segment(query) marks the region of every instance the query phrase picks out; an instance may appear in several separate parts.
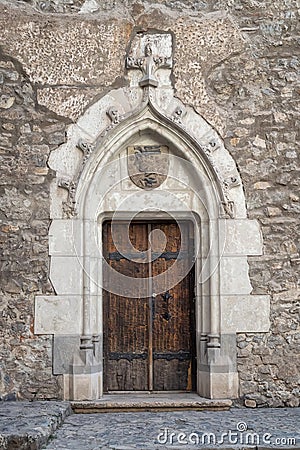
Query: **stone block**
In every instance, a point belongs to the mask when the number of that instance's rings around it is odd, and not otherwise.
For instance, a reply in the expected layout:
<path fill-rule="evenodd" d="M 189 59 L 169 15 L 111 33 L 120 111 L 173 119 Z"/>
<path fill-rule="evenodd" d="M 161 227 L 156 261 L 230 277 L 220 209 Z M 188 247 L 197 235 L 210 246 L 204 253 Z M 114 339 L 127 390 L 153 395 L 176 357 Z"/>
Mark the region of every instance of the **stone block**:
<path fill-rule="evenodd" d="M 53 346 L 53 375 L 61 374 L 65 374 L 70 373 L 70 368 L 75 352 L 79 352 L 80 342 L 80 336 L 78 335 L 73 336 L 69 335 L 54 335 Z"/>
<path fill-rule="evenodd" d="M 37 296 L 35 299 L 35 321 L 34 334 L 41 334 L 72 335 L 77 335 L 81 334 L 82 322 L 82 300 L 81 296 Z"/>
<path fill-rule="evenodd" d="M 247 399 L 245 401 L 245 406 L 248 408 L 256 408 L 257 404 L 255 400 Z"/>
<path fill-rule="evenodd" d="M 271 217 L 280 216 L 282 213 L 281 209 L 278 207 L 269 207 L 269 206 L 265 208 L 265 212 L 268 217 Z"/>
<path fill-rule="evenodd" d="M 82 258 L 75 256 L 55 256 L 51 258 L 50 275 L 50 279 L 57 294 L 60 295 L 80 295 L 82 291 L 82 275 L 83 271 Z"/>
<path fill-rule="evenodd" d="M 52 151 L 49 157 L 48 162 L 49 167 L 57 172 L 57 179 L 73 180 L 80 169 L 82 162 L 83 153 L 78 147 L 77 149 L 77 144 L 81 136 L 75 126 L 71 129 L 73 130 L 72 137 L 68 139 L 66 143 L 60 146 L 56 149 Z M 71 153 L 72 157 L 69 157 Z"/>
<path fill-rule="evenodd" d="M 225 296 L 221 297 L 221 327 L 222 333 L 240 332 L 265 332 L 269 331 L 270 323 L 270 298 L 266 295 L 256 295 L 236 296 L 232 295 L 230 296 Z"/>
<path fill-rule="evenodd" d="M 97 373 L 83 374 L 66 374 L 63 376 L 64 388 L 64 400 L 87 401 L 94 401 L 102 397 L 103 393 L 102 386 L 102 372 L 95 372 Z"/>
<path fill-rule="evenodd" d="M 221 235 L 220 239 L 221 249 L 221 254 L 225 256 L 262 255 L 262 237 L 259 224 L 256 220 L 242 219 L 239 220 L 223 219 L 220 222 L 220 229 Z"/>
<path fill-rule="evenodd" d="M 252 290 L 252 286 L 251 286 L 248 273 L 249 269 L 247 259 L 246 257 L 237 257 L 222 257 L 220 261 L 220 289 L 221 295 L 242 295 L 249 294 Z"/>
<path fill-rule="evenodd" d="M 49 254 L 52 256 L 82 256 L 81 239 L 81 229 L 82 221 L 78 220 L 56 219 L 52 221 L 49 231 Z"/>
<path fill-rule="evenodd" d="M 198 387 L 197 391 L 200 396 L 202 396 L 213 399 L 224 399 L 229 398 L 233 399 L 238 397 L 238 389 L 239 385 L 238 374 L 237 372 L 220 373 L 205 371 L 198 371 Z"/>

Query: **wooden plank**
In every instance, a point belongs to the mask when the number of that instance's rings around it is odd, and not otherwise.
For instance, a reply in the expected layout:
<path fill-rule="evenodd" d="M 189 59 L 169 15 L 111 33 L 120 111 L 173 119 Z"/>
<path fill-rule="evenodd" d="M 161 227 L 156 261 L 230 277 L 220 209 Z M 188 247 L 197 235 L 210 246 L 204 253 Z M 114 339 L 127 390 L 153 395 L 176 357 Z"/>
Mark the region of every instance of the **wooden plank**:
<path fill-rule="evenodd" d="M 148 318 L 149 313 L 148 298 L 139 298 L 138 291 L 135 298 L 131 298 L 132 292 L 125 290 L 125 296 L 119 296 L 107 291 L 104 292 L 104 315 L 105 319 L 104 334 L 104 357 L 105 391 L 122 390 L 148 390 L 148 359 L 137 357 L 148 353 L 149 341 Z M 124 252 L 128 251 L 128 243 L 126 237 L 128 230 L 124 224 L 115 224 L 115 233 L 113 237 L 110 223 L 105 223 L 104 228 L 103 239 L 106 257 L 112 252 L 120 251 Z M 124 275 L 135 278 L 148 277 L 148 265 L 126 260 L 108 260 L 109 266 Z M 129 228 L 130 241 L 136 250 L 141 251 L 146 249 L 147 230 L 146 225 L 132 224 Z M 110 358 L 110 354 L 120 354 L 119 359 Z M 126 358 L 128 354 L 132 354 L 132 358 Z"/>
<path fill-rule="evenodd" d="M 184 274 L 188 272 L 190 260 L 189 255 L 193 250 L 190 246 L 189 224 L 181 223 L 179 228 L 177 224 L 163 224 L 158 227 L 167 235 L 166 251 L 178 252 L 183 250 L 188 257 L 180 261 L 167 261 L 160 258 L 152 262 L 153 275 L 166 273 L 169 282 L 173 277 L 174 287 L 156 298 L 156 311 L 153 330 L 154 342 L 153 348 L 154 354 L 160 354 L 159 358 L 154 358 L 154 390 L 190 390 L 194 388 L 195 369 L 194 365 L 195 355 L 193 340 L 195 340 L 194 314 L 193 299 L 192 273 Z M 190 359 L 182 360 L 180 356 L 183 352 L 190 355 Z M 171 278 L 170 270 L 176 263 L 176 269 Z M 169 353 L 173 352 L 174 357 L 170 360 Z M 179 358 L 174 358 L 177 352 Z M 180 228 L 182 232 L 180 236 Z"/>
<path fill-rule="evenodd" d="M 151 252 L 152 254 L 152 249 L 149 244 L 148 255 L 148 276 L 149 274 L 148 283 L 148 303 L 149 307 L 148 322 L 149 339 L 148 354 L 149 354 L 148 365 L 149 383 L 148 387 L 151 392 L 153 389 L 153 325 L 155 306 L 155 298 L 153 297 L 153 293 L 152 266 L 151 261 L 152 257 Z M 152 227 L 151 224 L 147 224 L 147 228 L 148 238 L 150 235 Z"/>

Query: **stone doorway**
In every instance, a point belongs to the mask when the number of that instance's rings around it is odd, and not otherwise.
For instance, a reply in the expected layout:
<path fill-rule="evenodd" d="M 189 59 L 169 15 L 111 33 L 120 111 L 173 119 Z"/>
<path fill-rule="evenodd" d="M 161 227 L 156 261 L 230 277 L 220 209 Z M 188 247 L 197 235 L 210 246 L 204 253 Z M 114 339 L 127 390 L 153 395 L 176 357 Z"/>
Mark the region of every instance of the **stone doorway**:
<path fill-rule="evenodd" d="M 102 397 L 106 373 L 103 367 L 104 348 L 103 343 L 103 289 L 106 290 L 104 265 L 109 266 L 102 254 L 102 225 L 106 219 L 138 218 L 155 220 L 174 219 L 177 223 L 189 219 L 194 223 L 195 249 L 195 296 L 197 376 L 197 394 L 213 399 L 237 398 L 239 385 L 236 356 L 236 333 L 269 331 L 270 298 L 265 295 L 253 295 L 248 273 L 248 257 L 262 255 L 262 240 L 258 222 L 248 219 L 243 186 L 235 162 L 224 145 L 222 138 L 192 106 L 184 105 L 175 95 L 171 80 L 173 47 L 172 36 L 166 32 L 159 34 L 138 34 L 132 43 L 130 57 L 126 59 L 129 85 L 111 91 L 91 105 L 77 123 L 69 127 L 67 142 L 51 152 L 48 165 L 57 175 L 51 186 L 51 226 L 49 230 L 50 279 L 56 295 L 37 295 L 35 309 L 35 334 L 54 334 L 53 355 L 53 374 L 63 376 L 63 398 L 75 400 L 94 400 Z M 179 283 L 175 283 L 167 288 L 151 292 L 160 294 L 162 322 L 170 314 L 162 297 L 169 290 Z M 130 278 L 130 284 L 141 283 L 141 278 Z M 168 382 L 163 380 L 158 388 L 167 389 Z M 183 389 L 193 388 L 193 382 L 187 382 Z M 160 362 L 172 363 L 164 354 Z M 149 290 L 138 298 L 149 298 Z M 171 347 L 167 345 L 162 352 L 169 353 Z M 127 389 L 126 383 L 120 383 L 121 389 Z M 120 285 L 112 281 L 114 287 Z"/>
<path fill-rule="evenodd" d="M 196 374 L 194 282 L 194 263 L 193 258 L 194 250 L 193 223 L 185 221 L 178 223 L 170 221 L 148 222 L 136 222 L 120 222 L 115 223 L 107 222 L 103 223 L 103 236 L 104 256 L 111 268 L 130 278 L 138 278 L 141 282 L 141 289 L 133 291 L 130 285 L 124 287 L 124 296 L 117 295 L 113 292 L 104 291 L 103 300 L 104 344 L 104 391 L 196 391 Z"/>

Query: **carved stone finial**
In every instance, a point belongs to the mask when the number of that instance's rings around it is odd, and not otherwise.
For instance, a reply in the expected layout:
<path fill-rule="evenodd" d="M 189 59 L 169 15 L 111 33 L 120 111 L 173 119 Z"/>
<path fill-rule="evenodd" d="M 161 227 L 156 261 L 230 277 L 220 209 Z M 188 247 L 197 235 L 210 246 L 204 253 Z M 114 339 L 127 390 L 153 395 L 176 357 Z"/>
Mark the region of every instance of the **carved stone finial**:
<path fill-rule="evenodd" d="M 221 216 L 225 217 L 234 218 L 235 214 L 235 209 L 234 211 L 235 205 L 233 201 L 225 201 L 221 203 L 222 211 L 222 212 Z"/>
<path fill-rule="evenodd" d="M 111 106 L 107 111 L 107 115 L 108 115 L 112 123 L 113 124 L 115 125 L 120 123 L 120 114 L 118 110 L 115 106 Z"/>
<path fill-rule="evenodd" d="M 227 190 L 231 189 L 240 185 L 240 181 L 238 177 L 236 176 L 232 176 L 224 180 L 224 185 Z"/>
<path fill-rule="evenodd" d="M 144 56 L 140 57 L 127 57 L 126 62 L 126 69 L 137 69 L 143 71 L 143 78 L 139 81 L 139 85 L 144 88 L 149 86 L 158 87 L 158 81 L 155 76 L 155 72 L 160 68 L 171 69 L 172 67 L 172 57 L 165 57 L 152 54 L 154 53 L 152 45 L 148 42 L 145 46 L 144 51 Z"/>
<path fill-rule="evenodd" d="M 93 151 L 94 150 L 94 146 L 90 143 L 87 142 L 80 139 L 77 145 L 78 148 L 82 151 L 84 155 L 82 164 L 84 166 L 90 155 Z"/>
<path fill-rule="evenodd" d="M 187 112 L 185 108 L 181 106 L 177 106 L 173 113 L 171 117 L 171 120 L 175 123 L 182 125 L 182 121 L 183 117 L 187 114 Z"/>
<path fill-rule="evenodd" d="M 76 188 L 76 184 L 71 179 L 62 177 L 63 178 L 59 178 L 57 182 L 58 187 L 59 187 L 63 188 L 67 190 L 69 194 L 69 198 L 73 201 L 74 201 Z"/>

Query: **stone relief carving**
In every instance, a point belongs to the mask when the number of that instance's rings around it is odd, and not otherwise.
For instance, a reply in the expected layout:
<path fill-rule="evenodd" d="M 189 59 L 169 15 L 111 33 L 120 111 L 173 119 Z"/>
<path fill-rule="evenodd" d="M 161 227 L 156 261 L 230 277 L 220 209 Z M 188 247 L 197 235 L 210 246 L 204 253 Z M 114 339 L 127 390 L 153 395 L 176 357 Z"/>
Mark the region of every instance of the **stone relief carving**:
<path fill-rule="evenodd" d="M 88 159 L 90 155 L 93 151 L 94 150 L 94 146 L 90 143 L 86 142 L 82 140 L 79 140 L 77 147 L 83 152 L 82 169 Z"/>
<path fill-rule="evenodd" d="M 187 112 L 185 108 L 181 106 L 177 106 L 173 113 L 171 117 L 171 120 L 175 123 L 182 125 L 182 119 L 186 116 Z"/>
<path fill-rule="evenodd" d="M 223 184 L 226 190 L 229 190 L 240 185 L 240 181 L 238 177 L 234 175 L 233 175 L 223 181 Z"/>
<path fill-rule="evenodd" d="M 139 81 L 139 85 L 143 88 L 148 86 L 157 87 L 159 83 L 157 78 L 155 76 L 156 71 L 161 68 L 168 69 L 172 69 L 172 58 L 163 56 L 155 55 L 154 52 L 153 45 L 148 42 L 145 46 L 144 51 L 144 55 L 137 57 L 130 57 L 132 56 L 126 58 L 126 69 L 135 69 L 140 70 L 143 74 L 143 78 Z"/>
<path fill-rule="evenodd" d="M 209 140 L 208 144 L 201 146 L 212 166 L 220 184 L 224 197 L 224 201 L 221 203 L 220 214 L 221 217 L 225 217 L 234 218 L 235 214 L 235 204 L 230 198 L 229 194 L 229 190 L 240 185 L 240 180 L 238 176 L 234 174 L 224 179 L 224 177 L 217 166 L 214 156 L 213 157 L 214 152 L 220 148 L 220 143 L 214 138 Z"/>
<path fill-rule="evenodd" d="M 69 194 L 69 198 L 73 203 L 75 194 L 76 189 L 76 185 L 73 180 L 72 180 L 68 178 L 62 178 L 64 177 L 60 178 L 59 178 L 57 182 L 58 187 L 62 188 L 67 190 Z"/>
<path fill-rule="evenodd" d="M 72 180 L 72 179 L 64 177 L 57 179 L 57 183 L 58 187 L 65 189 L 68 191 L 68 197 L 67 201 L 63 202 L 63 211 L 66 216 L 70 218 L 74 216 L 76 212 L 75 193 L 76 193 L 77 183 Z"/>
<path fill-rule="evenodd" d="M 233 201 L 228 200 L 221 203 L 221 208 L 220 217 L 227 218 L 234 218 L 235 214 L 235 205 Z"/>
<path fill-rule="evenodd" d="M 114 106 L 110 106 L 106 112 L 107 115 L 111 121 L 111 124 L 106 127 L 100 135 L 101 139 L 102 138 L 107 135 L 107 133 L 111 130 L 117 125 L 125 118 L 124 116 L 120 114 L 119 110 Z"/>
<path fill-rule="evenodd" d="M 160 145 L 137 145 L 128 147 L 128 173 L 131 180 L 135 185 L 142 189 L 151 189 L 159 187 L 164 182 L 168 175 L 169 166 L 168 147 Z"/>
<path fill-rule="evenodd" d="M 78 172 L 77 176 L 73 179 L 66 177 L 62 177 L 58 179 L 57 183 L 58 187 L 68 190 L 68 198 L 66 202 L 64 202 L 64 211 L 69 217 L 75 215 L 75 197 L 76 191 L 81 174 L 86 163 L 89 157 L 94 149 L 94 145 L 85 141 L 82 139 L 80 139 L 77 144 L 77 148 L 79 148 L 83 153 L 83 157 L 80 170 Z"/>
<path fill-rule="evenodd" d="M 112 124 L 116 125 L 120 123 L 120 114 L 118 110 L 115 106 L 111 106 L 107 111 L 107 114 L 110 119 L 112 123 Z"/>
<path fill-rule="evenodd" d="M 218 177 L 221 183 L 222 188 L 224 196 L 224 201 L 222 202 L 222 206 L 221 217 L 225 217 L 234 218 L 235 216 L 235 205 L 234 201 L 231 200 L 229 195 L 229 191 L 233 188 L 240 186 L 241 183 L 239 177 L 236 175 L 232 175 L 229 177 L 224 179 L 221 175 L 217 172 Z"/>

